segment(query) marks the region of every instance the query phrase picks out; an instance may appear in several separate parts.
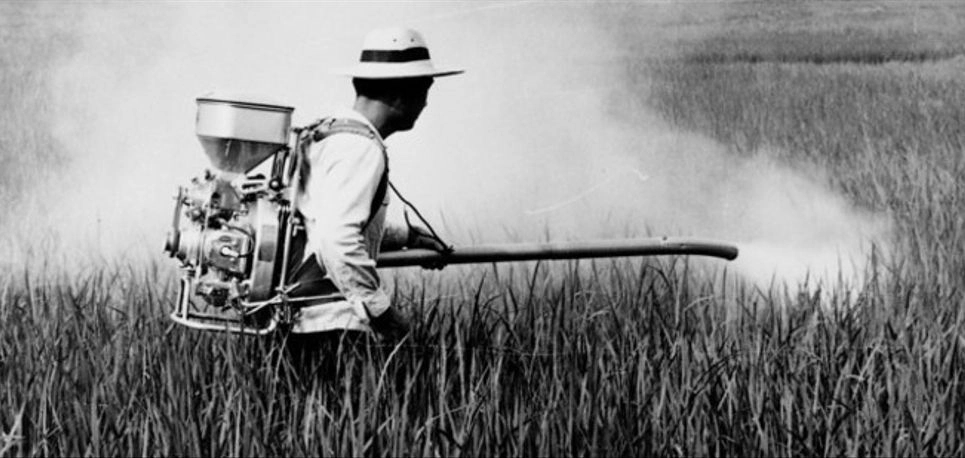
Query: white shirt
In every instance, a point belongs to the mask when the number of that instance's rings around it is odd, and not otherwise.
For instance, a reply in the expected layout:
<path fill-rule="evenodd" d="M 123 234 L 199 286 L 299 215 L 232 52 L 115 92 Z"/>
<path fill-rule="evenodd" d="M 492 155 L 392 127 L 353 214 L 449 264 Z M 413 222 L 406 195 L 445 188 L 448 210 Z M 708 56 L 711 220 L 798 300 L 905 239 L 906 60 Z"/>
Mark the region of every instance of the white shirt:
<path fill-rule="evenodd" d="M 370 214 L 379 183 L 387 165 L 385 156 L 383 139 L 365 117 L 354 111 L 336 114 L 337 118 L 349 118 L 363 122 L 375 131 L 376 139 L 371 139 L 354 133 L 337 133 L 311 145 L 306 157 L 311 171 L 303 191 L 298 197 L 297 206 L 304 218 L 307 232 L 306 258 L 313 254 L 322 261 L 324 270 L 347 300 L 302 307 L 292 329 L 293 333 L 308 333 L 344 329 L 369 331 L 367 308 L 373 316 L 378 316 L 390 306 L 390 298 L 382 288 L 375 263 L 383 235 L 386 211 L 389 201 L 388 192 L 374 215 Z"/>

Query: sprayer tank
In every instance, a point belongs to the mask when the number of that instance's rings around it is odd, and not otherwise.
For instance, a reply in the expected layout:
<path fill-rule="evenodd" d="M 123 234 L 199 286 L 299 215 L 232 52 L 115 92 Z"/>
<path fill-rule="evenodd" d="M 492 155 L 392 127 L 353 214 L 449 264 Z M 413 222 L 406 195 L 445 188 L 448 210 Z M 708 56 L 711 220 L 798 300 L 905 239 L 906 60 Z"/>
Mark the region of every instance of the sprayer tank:
<path fill-rule="evenodd" d="M 251 96 L 238 96 L 223 94 L 209 94 L 197 98 L 196 133 L 212 165 L 219 170 L 234 173 L 244 173 L 252 169 L 279 149 L 287 145 L 293 108 L 274 102 Z"/>

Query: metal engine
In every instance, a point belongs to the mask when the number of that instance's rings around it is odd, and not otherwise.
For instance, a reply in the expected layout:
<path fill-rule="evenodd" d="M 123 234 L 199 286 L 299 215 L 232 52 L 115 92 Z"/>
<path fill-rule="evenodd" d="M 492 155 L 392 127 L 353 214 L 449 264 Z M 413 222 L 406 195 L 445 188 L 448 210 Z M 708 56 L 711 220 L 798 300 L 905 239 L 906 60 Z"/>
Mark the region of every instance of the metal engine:
<path fill-rule="evenodd" d="M 292 210 L 300 157 L 289 147 L 292 107 L 253 98 L 211 94 L 198 98 L 196 133 L 213 168 L 178 189 L 171 230 L 165 244 L 165 252 L 180 260 L 183 271 L 178 299 L 171 317 L 176 322 L 195 329 L 223 330 L 252 334 L 267 334 L 289 319 L 284 291 L 288 248 L 294 231 L 299 227 Z"/>

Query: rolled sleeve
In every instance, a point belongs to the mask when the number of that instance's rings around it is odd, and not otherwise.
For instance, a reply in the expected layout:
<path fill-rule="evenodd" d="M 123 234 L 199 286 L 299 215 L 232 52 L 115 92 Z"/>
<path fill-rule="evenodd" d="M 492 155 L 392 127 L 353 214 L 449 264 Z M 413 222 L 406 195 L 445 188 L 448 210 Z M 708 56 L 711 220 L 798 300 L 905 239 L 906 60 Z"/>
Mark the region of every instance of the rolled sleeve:
<path fill-rule="evenodd" d="M 401 250 L 407 245 L 409 234 L 409 230 L 406 225 L 398 224 L 392 224 L 386 223 L 383 233 L 383 238 L 380 247 L 380 251 L 384 252 Z"/>
<path fill-rule="evenodd" d="M 321 259 L 329 277 L 348 300 L 357 305 L 362 304 L 374 317 L 379 315 L 390 306 L 388 295 L 382 290 L 371 248 L 363 233 L 366 224 L 372 216 L 372 203 L 386 166 L 381 148 L 369 139 L 352 134 L 335 134 L 321 143 L 314 144 L 309 152 L 311 175 L 305 191 L 310 197 L 308 204 L 302 207 L 302 212 L 310 221 L 308 237 L 317 259 Z"/>

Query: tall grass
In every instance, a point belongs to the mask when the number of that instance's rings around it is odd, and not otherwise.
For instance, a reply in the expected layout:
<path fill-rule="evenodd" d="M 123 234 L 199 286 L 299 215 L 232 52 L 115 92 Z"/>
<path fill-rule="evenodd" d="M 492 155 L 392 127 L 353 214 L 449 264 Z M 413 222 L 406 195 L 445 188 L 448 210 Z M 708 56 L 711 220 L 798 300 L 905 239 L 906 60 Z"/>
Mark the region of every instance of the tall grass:
<path fill-rule="evenodd" d="M 0 273 L 0 455 L 752 455 L 957 456 L 965 454 L 965 331 L 961 202 L 963 84 L 956 77 L 961 62 L 817 65 L 780 59 L 751 63 L 740 57 L 678 60 L 631 68 L 649 105 L 680 128 L 712 135 L 737 155 L 766 150 L 788 162 L 814 165 L 827 170 L 832 184 L 858 204 L 884 212 L 897 224 L 892 258 L 872 258 L 856 299 L 841 285 L 825 285 L 826 291 L 791 295 L 778 287 L 760 291 L 696 260 L 676 258 L 643 261 L 553 262 L 446 270 L 443 274 L 401 272 L 391 276 L 395 303 L 416 321 L 413 334 L 397 346 L 370 341 L 341 357 L 341 372 L 307 380 L 284 353 L 283 336 L 261 339 L 186 331 L 166 321 L 176 285 L 169 265 L 101 261 L 88 270 L 66 270 L 42 251 L 31 264 Z M 43 137 L 2 152 L 56 146 Z M 4 133 L 44 113 L 6 120 Z M 748 39 L 743 46 L 751 52 L 767 40 Z M 24 103 L 17 93 L 7 91 L 2 100 Z"/>
<path fill-rule="evenodd" d="M 5 453 L 20 455 L 117 455 L 140 454 L 236 455 L 271 454 L 374 455 L 628 455 L 788 454 L 945 455 L 963 451 L 961 313 L 957 310 L 930 310 L 892 285 L 869 285 L 858 307 L 829 309 L 815 297 L 780 297 L 741 288 L 723 289 L 728 283 L 697 272 L 683 259 L 655 263 L 614 262 L 542 264 L 462 271 L 461 281 L 440 283 L 399 275 L 395 300 L 417 320 L 414 336 L 397 346 L 372 343 L 343 360 L 343 372 L 333 380 L 304 381 L 273 339 L 240 338 L 173 328 L 163 317 L 173 292 L 161 271 L 118 265 L 83 274 L 23 273 L 2 278 L 1 406 Z M 756 308 L 760 302 L 788 302 L 790 307 Z"/>

